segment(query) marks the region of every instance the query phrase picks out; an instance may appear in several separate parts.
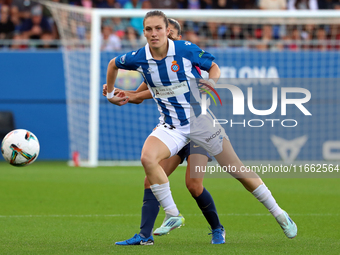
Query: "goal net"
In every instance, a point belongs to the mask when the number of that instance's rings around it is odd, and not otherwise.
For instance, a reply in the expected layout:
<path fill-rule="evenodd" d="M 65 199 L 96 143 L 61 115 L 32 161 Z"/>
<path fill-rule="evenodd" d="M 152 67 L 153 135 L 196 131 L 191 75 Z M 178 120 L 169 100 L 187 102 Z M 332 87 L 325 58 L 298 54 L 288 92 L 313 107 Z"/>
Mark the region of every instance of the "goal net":
<path fill-rule="evenodd" d="M 300 87 L 311 91 L 311 99 L 305 106 L 313 114 L 307 119 L 295 105 L 287 106 L 287 116 L 282 116 L 280 108 L 281 99 L 279 94 L 277 111 L 269 116 L 254 116 L 247 110 L 243 116 L 236 116 L 232 121 L 242 123 L 230 128 L 231 111 L 225 112 L 221 109 L 232 109 L 233 103 L 229 93 L 220 89 L 216 90 L 224 98 L 226 107 L 216 109 L 217 114 L 228 114 L 228 124 L 224 126 L 237 153 L 242 160 L 259 161 L 263 160 L 291 162 L 295 160 L 303 161 L 336 160 L 340 158 L 340 138 L 337 129 L 340 123 L 337 117 L 339 113 L 339 97 L 338 78 L 340 78 L 340 13 L 333 11 L 320 11 L 316 12 L 302 11 L 232 11 L 210 10 L 164 10 L 166 15 L 179 21 L 183 30 L 183 40 L 191 41 L 214 55 L 221 71 L 222 82 L 229 83 L 234 80 L 245 96 L 246 107 L 249 86 L 253 88 L 253 103 L 255 109 L 269 109 L 272 104 L 272 90 L 275 86 L 282 95 L 282 87 Z M 91 166 L 117 164 L 132 164 L 139 161 L 143 143 L 158 122 L 159 113 L 153 100 L 146 100 L 140 105 L 129 104 L 121 107 L 110 104 L 101 94 L 102 85 L 106 82 L 107 65 L 112 58 L 145 45 L 142 33 L 142 20 L 148 10 L 106 9 L 92 9 L 49 2 L 43 2 L 51 11 L 56 22 L 62 39 L 66 85 L 70 152 L 70 159 L 75 151 L 79 153 L 82 164 Z M 140 73 L 120 70 L 115 86 L 127 90 L 135 90 L 143 80 Z M 284 127 L 296 122 L 281 122 L 286 119 L 295 119 L 298 123 L 297 127 L 291 128 Z M 274 127 L 265 119 L 279 119 Z M 261 124 L 260 119 L 266 124 L 262 128 L 253 127 Z"/>

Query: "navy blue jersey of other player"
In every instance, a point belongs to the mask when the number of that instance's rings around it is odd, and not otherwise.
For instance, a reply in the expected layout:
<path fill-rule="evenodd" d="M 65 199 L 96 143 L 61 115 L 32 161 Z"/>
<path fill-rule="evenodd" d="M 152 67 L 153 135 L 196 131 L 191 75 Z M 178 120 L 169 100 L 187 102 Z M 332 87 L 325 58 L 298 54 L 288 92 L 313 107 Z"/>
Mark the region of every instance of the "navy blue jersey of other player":
<path fill-rule="evenodd" d="M 202 50 L 198 46 L 187 41 L 173 41 L 168 38 L 168 49 L 167 56 L 161 60 L 155 60 L 152 56 L 148 44 L 142 48 L 117 57 L 115 63 L 118 68 L 122 69 L 139 71 L 142 74 L 154 99 L 158 105 L 158 108 L 161 115 L 159 119 L 161 123 L 165 123 L 176 126 L 183 126 L 189 124 L 191 111 L 190 100 L 195 100 L 191 104 L 199 105 L 201 99 L 196 82 L 192 82 L 194 78 L 202 78 L 195 67 L 196 65 L 202 70 L 209 70 L 215 57 L 209 53 Z M 200 112 L 200 108 L 194 108 L 196 117 Z"/>

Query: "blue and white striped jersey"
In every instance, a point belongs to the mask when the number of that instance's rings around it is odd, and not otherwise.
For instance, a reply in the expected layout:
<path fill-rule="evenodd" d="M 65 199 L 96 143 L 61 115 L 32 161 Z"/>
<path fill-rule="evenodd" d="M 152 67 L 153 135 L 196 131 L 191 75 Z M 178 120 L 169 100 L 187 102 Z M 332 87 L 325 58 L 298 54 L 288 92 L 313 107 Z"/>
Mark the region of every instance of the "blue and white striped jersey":
<path fill-rule="evenodd" d="M 165 123 L 176 126 L 183 126 L 189 124 L 191 108 L 189 99 L 197 101 L 191 103 L 198 106 L 195 110 L 195 113 L 201 110 L 199 106 L 200 99 L 200 94 L 197 87 L 197 83 L 193 79 L 201 77 L 195 66 L 199 67 L 202 70 L 209 70 L 215 57 L 209 53 L 205 52 L 196 45 L 187 41 L 173 41 L 168 38 L 169 46 L 167 56 L 161 60 L 156 60 L 152 57 L 148 43 L 144 48 L 142 48 L 117 57 L 115 63 L 118 68 L 129 70 L 136 70 L 142 74 L 158 106 L 158 109 L 161 115 L 160 118 L 161 123 Z M 190 92 L 193 95 L 190 97 Z"/>

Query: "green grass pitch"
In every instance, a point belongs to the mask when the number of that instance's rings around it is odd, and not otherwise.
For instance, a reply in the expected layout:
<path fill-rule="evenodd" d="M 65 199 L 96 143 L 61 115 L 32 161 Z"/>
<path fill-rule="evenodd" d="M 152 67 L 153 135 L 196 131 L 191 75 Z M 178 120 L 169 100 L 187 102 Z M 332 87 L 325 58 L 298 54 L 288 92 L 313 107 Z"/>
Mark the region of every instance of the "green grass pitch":
<path fill-rule="evenodd" d="M 237 181 L 231 178 L 219 179 L 205 179 L 205 186 L 213 196 L 222 222 L 226 229 L 226 245 L 211 245 L 208 225 L 185 186 L 184 175 L 185 171 L 184 167 L 178 168 L 170 179 L 172 192 L 179 209 L 186 219 L 186 226 L 173 231 L 168 235 L 155 238 L 155 246 L 116 247 L 113 242 L 124 240 L 139 232 L 140 214 L 142 204 L 144 175 L 142 167 L 118 167 L 78 168 L 69 167 L 63 162 L 37 162 L 30 166 L 22 168 L 16 168 L 0 161 L 0 254 L 163 254 L 316 254 L 340 254 L 340 179 L 264 179 L 281 207 L 286 210 L 298 225 L 298 236 L 291 240 L 287 239 L 276 221 L 258 201 Z M 156 222 L 156 226 L 160 225 L 165 214 L 162 209 Z"/>

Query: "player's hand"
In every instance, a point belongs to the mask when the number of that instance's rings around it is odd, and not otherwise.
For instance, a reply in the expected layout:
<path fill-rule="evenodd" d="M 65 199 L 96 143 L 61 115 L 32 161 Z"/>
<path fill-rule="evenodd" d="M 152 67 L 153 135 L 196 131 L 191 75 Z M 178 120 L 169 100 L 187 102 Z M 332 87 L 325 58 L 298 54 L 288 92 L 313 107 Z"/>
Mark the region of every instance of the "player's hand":
<path fill-rule="evenodd" d="M 114 96 L 115 95 L 116 96 L 119 92 L 123 91 L 126 95 L 126 91 L 122 90 L 118 88 L 115 88 Z"/>
<path fill-rule="evenodd" d="M 198 85 L 198 87 L 201 93 L 203 94 L 207 94 L 207 91 L 210 92 L 212 91 L 212 88 L 214 88 L 215 84 L 211 79 L 208 80 L 200 79 Z"/>
<path fill-rule="evenodd" d="M 106 97 L 107 95 L 107 84 L 104 84 L 103 86 L 102 95 Z M 114 93 L 115 97 L 120 91 L 123 91 L 121 89 L 117 88 L 116 87 Z"/>
<path fill-rule="evenodd" d="M 102 94 L 105 98 L 107 95 L 107 84 L 104 84 L 103 87 Z"/>
<path fill-rule="evenodd" d="M 113 97 L 107 100 L 111 103 L 119 106 L 121 106 L 127 104 L 129 102 L 129 98 L 130 97 L 126 96 L 125 92 L 121 90 L 120 92 L 119 92 Z"/>

